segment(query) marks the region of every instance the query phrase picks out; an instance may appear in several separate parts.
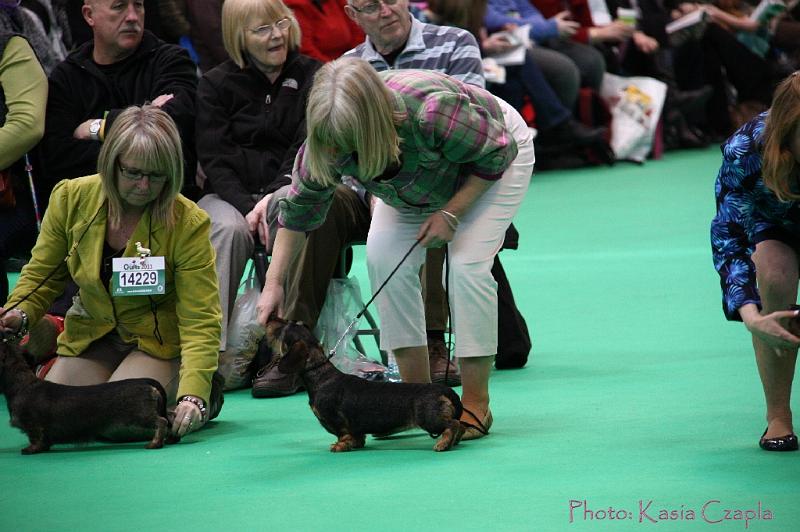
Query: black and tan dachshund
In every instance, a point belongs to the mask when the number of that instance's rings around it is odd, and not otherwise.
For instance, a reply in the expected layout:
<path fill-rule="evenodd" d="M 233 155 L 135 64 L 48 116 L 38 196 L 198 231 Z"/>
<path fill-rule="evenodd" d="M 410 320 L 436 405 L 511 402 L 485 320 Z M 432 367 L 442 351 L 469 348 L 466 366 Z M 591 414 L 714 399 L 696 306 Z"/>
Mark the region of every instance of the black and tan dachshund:
<path fill-rule="evenodd" d="M 111 434 L 127 433 L 142 434 L 152 438 L 147 445 L 147 449 L 162 448 L 166 437 L 169 444 L 175 442 L 177 438 L 169 436 L 165 392 L 160 383 L 152 379 L 132 379 L 87 386 L 70 386 L 39 380 L 21 354 L 11 345 L 0 342 L 0 385 L 5 395 L 10 417 L 11 425 L 22 430 L 29 437 L 29 446 L 21 450 L 24 455 L 48 451 L 52 444 L 85 442 Z"/>
<path fill-rule="evenodd" d="M 383 382 L 372 382 L 339 371 L 329 360 L 321 345 L 305 325 L 272 318 L 267 325 L 267 337 L 274 356 L 279 357 L 278 369 L 285 374 L 299 373 L 307 390 L 311 409 L 325 429 L 339 439 L 330 446 L 331 452 L 341 452 L 364 447 L 367 434 L 377 435 L 390 434 L 413 427 L 419 427 L 438 440 L 433 448 L 436 452 L 449 450 L 459 442 L 464 430 L 459 420 L 462 412 L 462 404 L 457 394 L 445 385 Z"/>

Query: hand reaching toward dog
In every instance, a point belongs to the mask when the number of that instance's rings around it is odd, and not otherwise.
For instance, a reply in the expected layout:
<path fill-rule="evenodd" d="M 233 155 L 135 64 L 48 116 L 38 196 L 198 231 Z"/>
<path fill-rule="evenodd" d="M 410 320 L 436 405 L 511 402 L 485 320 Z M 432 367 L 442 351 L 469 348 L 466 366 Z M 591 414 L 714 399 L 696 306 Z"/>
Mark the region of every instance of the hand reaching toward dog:
<path fill-rule="evenodd" d="M 175 416 L 172 425 L 171 430 L 173 434 L 182 437 L 189 433 L 199 429 L 205 424 L 199 407 L 195 404 L 185 400 L 178 403 L 175 409 Z"/>
<path fill-rule="evenodd" d="M 782 357 L 796 349 L 800 346 L 800 338 L 795 335 L 790 320 L 796 320 L 800 311 L 792 310 L 778 311 L 762 315 L 754 304 L 745 304 L 739 311 L 744 323 L 748 330 L 771 348 L 778 357 Z"/>
<path fill-rule="evenodd" d="M 284 291 L 282 286 L 267 284 L 261 294 L 257 306 L 257 322 L 265 327 L 271 315 L 282 317 L 283 313 Z"/>

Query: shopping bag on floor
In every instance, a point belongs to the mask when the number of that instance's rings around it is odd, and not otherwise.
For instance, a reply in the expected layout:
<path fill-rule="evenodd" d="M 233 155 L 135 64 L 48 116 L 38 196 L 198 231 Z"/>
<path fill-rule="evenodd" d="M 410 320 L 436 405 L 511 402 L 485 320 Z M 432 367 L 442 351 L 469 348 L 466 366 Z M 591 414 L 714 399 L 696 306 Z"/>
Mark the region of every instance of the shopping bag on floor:
<path fill-rule="evenodd" d="M 364 306 L 359 283 L 356 277 L 350 277 L 342 279 L 333 278 L 328 288 L 325 301 L 315 328 L 314 333 L 328 352 L 335 347 L 338 340 L 342 338 L 331 361 L 340 371 L 370 380 L 384 380 L 386 368 L 381 364 L 370 359 L 361 354 L 355 346 L 354 339 L 361 322 L 366 320 L 363 316 L 348 331 L 348 327 Z"/>
<path fill-rule="evenodd" d="M 224 390 L 232 390 L 249 386 L 252 380 L 252 362 L 258 349 L 259 342 L 265 333 L 265 329 L 257 322 L 257 305 L 260 295 L 260 290 L 253 266 L 244 284 L 244 290 L 237 298 L 228 323 L 226 350 L 220 354 L 218 370 L 225 380 Z"/>
<path fill-rule="evenodd" d="M 647 77 L 623 77 L 605 72 L 599 95 L 607 104 L 611 112 L 611 147 L 617 159 L 642 162 L 646 159 L 651 150 L 666 96 L 667 85 L 659 80 Z"/>

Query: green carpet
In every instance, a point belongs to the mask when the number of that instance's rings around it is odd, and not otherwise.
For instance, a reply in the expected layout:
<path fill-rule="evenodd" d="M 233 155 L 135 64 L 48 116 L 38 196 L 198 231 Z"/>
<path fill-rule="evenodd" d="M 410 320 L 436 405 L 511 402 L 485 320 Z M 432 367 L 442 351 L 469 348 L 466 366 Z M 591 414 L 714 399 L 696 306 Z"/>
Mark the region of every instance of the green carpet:
<path fill-rule="evenodd" d="M 462 443 L 452 452 L 434 454 L 430 437 L 418 433 L 368 442 L 365 450 L 335 455 L 326 450 L 334 438 L 319 426 L 302 394 L 286 398 L 254 400 L 246 390 L 229 394 L 220 418 L 180 444 L 151 452 L 138 445 L 63 446 L 40 456 L 20 456 L 25 436 L 8 426 L 0 428 L 0 530 L 345 530 L 648 530 L 800 530 L 800 453 L 765 453 L 756 447 L 764 423 L 763 399 L 748 337 L 742 325 L 727 323 L 721 311 L 718 279 L 711 264 L 708 228 L 714 210 L 713 183 L 720 156 L 717 149 L 667 154 L 660 162 L 538 174 L 516 222 L 521 234 L 520 250 L 502 253 L 503 262 L 535 340 L 532 358 L 524 370 L 494 372 L 491 387 L 495 424 L 488 439 Z M 360 249 L 353 273 L 367 286 Z M 761 508 L 761 518 L 744 522 L 745 511 Z"/>

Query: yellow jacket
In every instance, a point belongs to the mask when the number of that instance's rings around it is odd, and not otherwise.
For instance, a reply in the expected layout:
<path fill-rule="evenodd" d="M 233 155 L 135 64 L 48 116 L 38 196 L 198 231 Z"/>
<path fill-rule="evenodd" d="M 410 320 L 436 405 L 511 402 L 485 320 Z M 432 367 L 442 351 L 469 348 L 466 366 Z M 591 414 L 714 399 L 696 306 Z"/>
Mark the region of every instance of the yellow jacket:
<path fill-rule="evenodd" d="M 137 343 L 139 350 L 162 359 L 181 357 L 180 380 L 177 397 L 189 394 L 209 400 L 211 378 L 217 366 L 221 316 L 213 247 L 209 241 L 210 219 L 204 211 L 180 194 L 175 202 L 176 223 L 171 229 L 150 220 L 150 210 L 145 212 L 129 241 L 123 256 L 136 257 L 135 241 L 152 250 L 152 256 L 164 256 L 166 265 L 166 290 L 164 295 L 151 296 L 157 307 L 158 327 L 163 343 L 156 338 L 154 317 L 148 296 L 132 296 L 112 298 L 100 279 L 100 269 L 107 222 L 107 206 L 99 174 L 60 182 L 54 189 L 31 260 L 23 269 L 7 306 L 14 304 L 31 292 L 57 267 L 56 273 L 18 307 L 28 313 L 31 325 L 41 318 L 55 298 L 62 293 L 69 274 L 79 287 L 79 292 L 65 318 L 65 329 L 58 339 L 58 355 L 79 356 L 91 343 L 115 329 L 124 341 Z"/>

